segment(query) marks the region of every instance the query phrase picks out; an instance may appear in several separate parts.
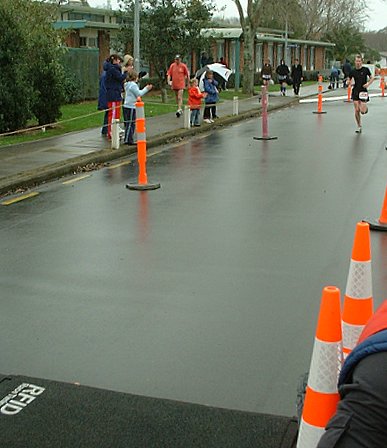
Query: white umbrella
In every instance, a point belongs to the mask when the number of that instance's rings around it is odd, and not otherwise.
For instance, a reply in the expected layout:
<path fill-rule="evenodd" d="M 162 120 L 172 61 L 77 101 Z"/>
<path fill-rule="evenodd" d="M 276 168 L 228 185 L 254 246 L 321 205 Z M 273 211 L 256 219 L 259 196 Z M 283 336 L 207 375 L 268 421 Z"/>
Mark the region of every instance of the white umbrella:
<path fill-rule="evenodd" d="M 206 65 L 206 66 L 196 72 L 196 77 L 200 78 L 199 79 L 199 86 L 200 90 L 204 91 L 203 82 L 206 71 L 211 71 L 218 74 L 220 76 L 227 82 L 232 72 L 231 70 L 224 65 L 219 63 L 214 63 L 212 64 Z"/>

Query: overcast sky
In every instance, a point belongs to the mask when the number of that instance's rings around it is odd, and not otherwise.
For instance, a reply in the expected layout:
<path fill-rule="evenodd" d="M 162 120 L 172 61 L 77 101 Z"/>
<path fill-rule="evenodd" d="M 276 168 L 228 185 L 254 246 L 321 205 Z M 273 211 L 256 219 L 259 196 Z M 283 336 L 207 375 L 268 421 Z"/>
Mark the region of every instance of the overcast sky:
<path fill-rule="evenodd" d="M 379 0 L 368 0 L 367 4 L 369 8 L 368 11 L 369 19 L 366 27 L 370 30 L 379 30 L 387 26 L 387 1 Z M 222 14 L 226 17 L 237 17 L 238 13 L 235 5 L 233 0 L 218 0 L 214 2 L 219 8 L 225 6 L 226 8 Z M 103 6 L 107 4 L 107 0 L 88 0 L 90 6 Z M 111 0 L 112 7 L 115 9 L 118 8 L 118 0 Z M 242 4 L 247 2 L 242 0 Z"/>

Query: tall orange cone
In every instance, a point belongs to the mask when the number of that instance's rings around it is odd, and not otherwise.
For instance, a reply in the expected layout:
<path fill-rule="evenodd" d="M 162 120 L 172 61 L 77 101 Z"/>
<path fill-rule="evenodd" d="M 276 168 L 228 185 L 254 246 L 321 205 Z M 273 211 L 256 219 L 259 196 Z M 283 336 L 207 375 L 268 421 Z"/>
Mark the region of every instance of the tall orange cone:
<path fill-rule="evenodd" d="M 370 229 L 372 230 L 387 231 L 387 187 L 386 187 L 383 205 L 382 204 L 382 209 L 381 214 L 378 220 L 374 219 L 364 219 L 363 221 L 369 224 Z"/>
<path fill-rule="evenodd" d="M 146 169 L 147 155 L 146 128 L 145 124 L 146 120 L 145 121 L 144 103 L 139 96 L 136 103 L 136 122 L 137 144 L 137 151 L 139 171 L 137 183 L 130 183 L 125 186 L 130 190 L 154 190 L 160 188 L 160 183 L 149 183 L 148 181 Z"/>
<path fill-rule="evenodd" d="M 348 84 L 347 89 L 347 99 L 343 101 L 345 102 L 349 102 L 348 103 L 352 102 L 351 98 L 352 92 L 352 85 L 350 84 Z"/>
<path fill-rule="evenodd" d="M 339 398 L 337 387 L 338 378 L 342 363 L 342 335 L 340 301 L 340 290 L 333 286 L 328 286 L 323 289 L 314 345 L 301 421 L 296 448 L 315 448 L 324 432 L 326 425 L 335 412 Z"/>
<path fill-rule="evenodd" d="M 364 222 L 359 222 L 356 227 L 350 267 L 348 276 L 344 301 L 342 320 L 343 332 L 343 352 L 345 357 L 349 354 L 356 345 L 362 330 L 373 313 L 372 283 L 371 254 L 370 236 L 369 225 Z"/>
<path fill-rule="evenodd" d="M 318 77 L 318 100 L 317 104 L 318 106 L 317 111 L 313 111 L 314 114 L 325 114 L 326 112 L 322 110 L 323 97 L 322 92 L 323 94 L 323 84 L 322 86 L 323 81 L 323 77 L 320 75 Z"/>

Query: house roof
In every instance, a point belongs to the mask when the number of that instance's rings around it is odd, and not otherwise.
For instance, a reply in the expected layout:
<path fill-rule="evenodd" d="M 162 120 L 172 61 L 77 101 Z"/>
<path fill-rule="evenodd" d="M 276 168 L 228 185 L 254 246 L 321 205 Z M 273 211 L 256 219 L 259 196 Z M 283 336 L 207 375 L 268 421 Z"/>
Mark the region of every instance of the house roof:
<path fill-rule="evenodd" d="M 241 28 L 210 28 L 203 30 L 204 36 L 222 39 L 240 39 L 243 32 Z M 279 30 L 267 30 L 266 28 L 264 33 L 263 30 L 259 30 L 256 34 L 257 41 L 266 42 L 264 41 L 285 43 L 286 39 Z M 295 44 L 317 46 L 329 47 L 333 47 L 336 45 L 333 43 L 321 41 L 314 41 L 288 38 L 287 40 L 288 44 Z"/>
<path fill-rule="evenodd" d="M 53 27 L 58 30 L 61 29 L 81 29 L 88 28 L 109 29 L 120 29 L 120 24 L 115 24 L 99 22 L 95 22 L 84 20 L 60 20 L 53 23 Z"/>

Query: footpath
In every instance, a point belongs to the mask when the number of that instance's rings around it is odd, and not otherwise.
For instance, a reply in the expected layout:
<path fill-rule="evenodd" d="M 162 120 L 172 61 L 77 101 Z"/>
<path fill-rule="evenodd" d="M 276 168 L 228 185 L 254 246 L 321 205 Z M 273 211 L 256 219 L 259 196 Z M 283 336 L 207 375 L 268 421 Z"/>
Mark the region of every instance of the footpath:
<path fill-rule="evenodd" d="M 32 186 L 68 175 L 75 172 L 92 169 L 101 164 L 130 155 L 136 152 L 136 147 L 129 147 L 123 144 L 116 150 L 110 149 L 110 142 L 101 136 L 99 127 L 82 131 L 70 133 L 37 141 L 0 147 L 0 195 L 7 195 L 19 189 L 27 189 Z M 259 116 L 261 112 L 260 95 L 238 101 L 239 115 L 233 115 L 233 101 L 227 100 L 218 104 L 217 112 L 220 118 L 211 124 L 204 123 L 199 127 L 184 129 L 184 117 L 177 118 L 174 113 L 170 113 L 146 119 L 147 148 L 180 141 L 185 138 L 253 117 Z M 279 92 L 269 93 L 269 111 L 297 104 L 300 99 L 317 95 L 317 84 L 300 88 L 300 97 L 295 97 L 292 90 L 288 88 L 288 95 L 284 97 Z M 326 82 L 323 90 L 330 95 L 346 95 L 346 90 L 341 88 L 333 91 L 328 91 Z"/>

